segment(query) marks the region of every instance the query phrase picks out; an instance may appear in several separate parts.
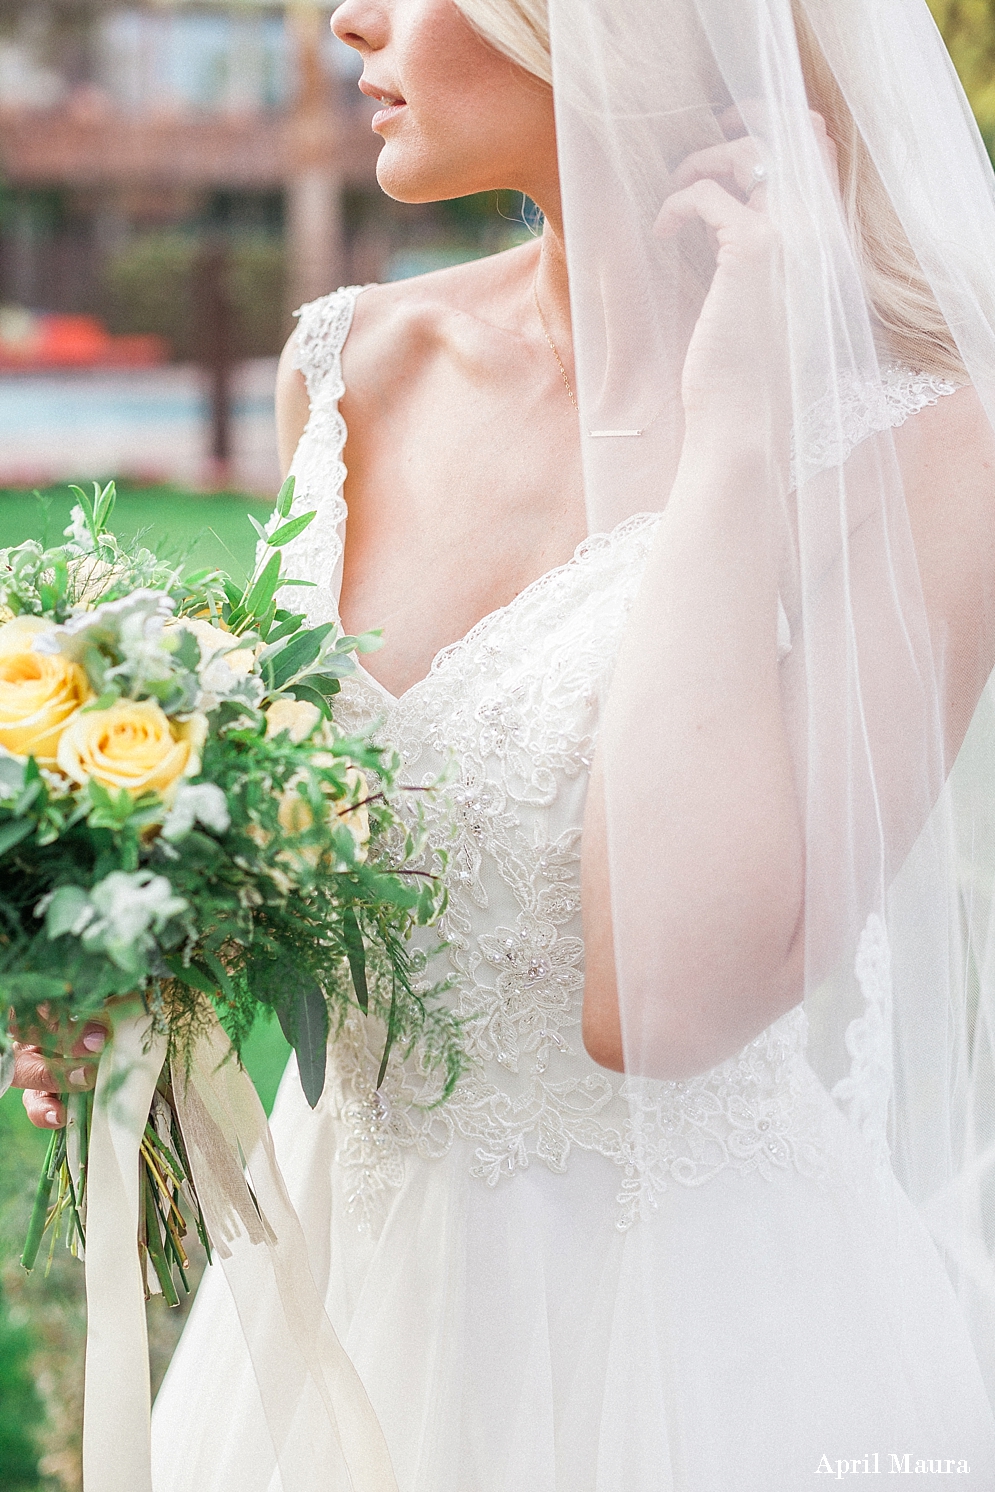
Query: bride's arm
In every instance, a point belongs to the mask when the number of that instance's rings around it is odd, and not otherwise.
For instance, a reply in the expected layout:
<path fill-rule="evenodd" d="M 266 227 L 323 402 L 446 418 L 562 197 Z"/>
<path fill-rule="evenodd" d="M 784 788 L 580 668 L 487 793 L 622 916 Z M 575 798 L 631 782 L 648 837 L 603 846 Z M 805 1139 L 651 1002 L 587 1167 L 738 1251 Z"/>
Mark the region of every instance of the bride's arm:
<path fill-rule="evenodd" d="M 803 754 L 789 738 L 793 690 L 801 689 L 799 656 L 777 666 L 778 567 L 784 473 L 771 468 L 769 408 L 750 408 L 750 388 L 733 344 L 757 331 L 743 325 L 742 309 L 753 301 L 762 317 L 773 314 L 757 217 L 714 184 L 702 182 L 677 205 L 718 229 L 720 267 L 692 351 L 699 362 L 684 372 L 688 425 L 680 470 L 658 532 L 606 702 L 587 804 L 582 849 L 582 899 L 586 952 L 584 1041 L 595 1061 L 620 1070 L 623 1062 L 608 863 L 642 867 L 625 878 L 626 904 L 614 925 L 625 927 L 626 1010 L 634 1025 L 625 1049 L 657 1077 L 684 1078 L 733 1054 L 802 996 L 806 938 L 832 963 L 833 928 L 805 926 L 803 812 L 792 766 Z M 966 388 L 908 422 L 895 436 L 938 671 L 944 681 L 947 762 L 952 762 L 995 657 L 992 598 L 995 569 L 995 438 L 973 390 Z M 900 856 L 920 826 L 904 822 L 903 773 L 916 773 L 926 744 L 913 738 L 905 761 L 890 758 L 884 784 L 885 831 Z M 627 762 L 625 815 L 605 816 L 603 754 Z M 875 536 L 856 530 L 847 558 L 859 590 L 861 564 L 875 564 Z M 622 820 L 626 843 L 610 856 L 606 822 Z"/>
<path fill-rule="evenodd" d="M 287 474 L 310 414 L 310 406 L 305 378 L 295 365 L 297 330 L 287 342 L 280 360 L 276 384 L 276 413 L 278 452 L 282 476 Z"/>
<path fill-rule="evenodd" d="M 802 969 L 800 933 L 804 861 L 802 832 L 777 666 L 777 542 L 764 453 L 687 450 L 663 517 L 615 670 L 602 729 L 611 736 L 613 759 L 631 742 L 626 788 L 641 810 L 625 816 L 625 830 L 646 842 L 626 845 L 625 862 L 645 864 L 645 877 L 626 887 L 625 925 L 645 928 L 645 947 L 626 951 L 646 994 L 640 1047 L 653 1049 L 655 1074 L 675 1078 L 703 1070 L 735 1051 L 796 1001 Z M 602 754 L 596 754 L 584 824 L 582 862 L 586 973 L 583 1040 L 595 1061 L 621 1069 L 622 1057 L 609 892 Z"/>

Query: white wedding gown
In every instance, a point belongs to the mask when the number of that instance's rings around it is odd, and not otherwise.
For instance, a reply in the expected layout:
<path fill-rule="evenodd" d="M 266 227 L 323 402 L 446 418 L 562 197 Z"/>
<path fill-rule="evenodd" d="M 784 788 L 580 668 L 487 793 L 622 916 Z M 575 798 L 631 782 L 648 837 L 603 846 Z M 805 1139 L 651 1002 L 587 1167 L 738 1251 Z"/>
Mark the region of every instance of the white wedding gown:
<path fill-rule="evenodd" d="M 581 1044 L 580 831 L 601 695 L 654 532 L 655 515 L 638 516 L 594 539 L 437 657 L 428 677 L 395 700 L 366 674 L 346 684 L 338 715 L 347 724 L 382 717 L 384 735 L 402 751 L 409 782 L 423 783 L 455 760 L 447 803 L 435 805 L 433 832 L 449 844 L 451 901 L 437 973 L 450 972 L 474 1064 L 448 1103 L 432 1108 L 435 1079 L 393 1059 L 380 1097 L 374 1091 L 382 1038 L 358 1016 L 332 1050 L 326 1093 L 312 1114 L 290 1064 L 272 1118 L 277 1153 L 310 1245 L 312 1269 L 333 1323 L 358 1369 L 385 1431 L 401 1492 L 797 1492 L 826 1485 L 841 1459 L 862 1475 L 921 1469 L 915 1486 L 995 1488 L 995 1423 L 959 1310 L 936 1249 L 869 1135 L 858 1132 L 805 1063 L 805 1015 L 794 1010 L 716 1070 L 686 1083 L 630 1082 L 593 1064 Z M 281 1485 L 248 1358 L 223 1274 L 209 1270 L 156 1407 L 155 1492 L 277 1492 Z M 317 506 L 320 516 L 290 554 L 291 573 L 320 582 L 315 614 L 334 615 L 344 531 L 340 354 L 358 292 L 345 289 L 304 309 L 299 345 L 313 411 L 295 460 L 302 510 Z M 934 401 L 950 387 L 893 369 L 883 407 L 855 406 L 854 442 Z"/>

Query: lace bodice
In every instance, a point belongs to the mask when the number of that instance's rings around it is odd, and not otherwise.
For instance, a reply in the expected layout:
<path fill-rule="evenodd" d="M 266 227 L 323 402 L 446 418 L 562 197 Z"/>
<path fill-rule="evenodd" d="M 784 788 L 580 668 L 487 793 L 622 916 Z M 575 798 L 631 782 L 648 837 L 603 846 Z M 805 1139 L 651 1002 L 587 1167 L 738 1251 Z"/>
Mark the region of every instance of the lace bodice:
<path fill-rule="evenodd" d="M 450 903 L 442 930 L 448 948 L 429 966 L 432 980 L 451 975 L 453 1003 L 463 1018 L 472 1065 L 446 1104 L 416 1056 L 392 1058 L 381 1090 L 375 1091 L 381 1046 L 358 1012 L 335 1043 L 324 1102 L 339 1120 L 338 1162 L 343 1169 L 348 1206 L 363 1227 L 375 1226 L 380 1205 L 403 1178 L 406 1152 L 439 1159 L 460 1145 L 475 1179 L 487 1186 L 512 1184 L 516 1173 L 537 1164 L 561 1173 L 575 1150 L 593 1151 L 618 1170 L 617 1225 L 623 1230 L 653 1209 L 663 1189 L 703 1185 L 725 1170 L 768 1178 L 790 1166 L 816 1176 L 824 1165 L 828 1098 L 805 1062 L 805 1013 L 794 1009 L 715 1070 L 686 1082 L 629 1081 L 594 1065 L 582 1046 L 583 949 L 580 918 L 580 836 L 587 782 L 598 726 L 598 710 L 659 517 L 644 513 L 582 543 L 571 561 L 544 576 L 437 657 L 428 676 L 396 699 L 365 673 L 345 682 L 336 715 L 346 728 L 380 720 L 383 736 L 402 753 L 408 782 L 421 785 L 449 772 L 449 788 L 429 800 L 430 837 L 448 850 Z M 289 570 L 318 587 L 303 594 L 314 622 L 336 617 L 345 524 L 341 354 L 358 292 L 353 287 L 303 308 L 296 358 L 307 379 L 312 414 L 294 460 L 299 512 L 317 508 L 318 516 L 291 550 Z M 909 374 L 905 390 L 906 414 L 948 391 Z M 898 422 L 895 401 L 854 423 L 853 438 Z"/>

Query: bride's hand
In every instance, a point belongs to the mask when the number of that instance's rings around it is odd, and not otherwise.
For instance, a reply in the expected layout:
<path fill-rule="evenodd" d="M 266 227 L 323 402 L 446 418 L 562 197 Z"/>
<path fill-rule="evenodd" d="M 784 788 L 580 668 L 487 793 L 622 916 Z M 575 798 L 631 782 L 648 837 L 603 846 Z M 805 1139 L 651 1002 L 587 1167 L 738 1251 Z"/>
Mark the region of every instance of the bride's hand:
<path fill-rule="evenodd" d="M 68 1047 L 53 1049 L 53 1037 L 41 1011 L 42 1026 L 23 1032 L 23 1040 L 14 1040 L 15 1067 L 12 1085 L 24 1089 L 23 1102 L 31 1124 L 44 1129 L 60 1129 L 66 1122 L 66 1113 L 61 1094 L 74 1091 L 83 1092 L 93 1087 L 96 1081 L 97 1059 L 106 1043 L 107 1025 L 95 1019 L 88 1020 L 77 1030 L 66 1034 L 75 1038 Z"/>
<path fill-rule="evenodd" d="M 689 434 L 698 431 L 713 444 L 718 431 L 729 440 L 765 440 L 786 430 L 787 382 L 785 287 L 779 234 L 767 211 L 768 175 L 757 142 L 747 135 L 689 155 L 673 175 L 673 190 L 658 215 L 654 230 L 660 238 L 671 239 L 688 223 L 697 220 L 711 230 L 716 253 L 715 272 L 687 350 L 682 381 L 682 393 Z M 831 180 L 836 181 L 835 149 L 820 115 L 811 115 Z"/>

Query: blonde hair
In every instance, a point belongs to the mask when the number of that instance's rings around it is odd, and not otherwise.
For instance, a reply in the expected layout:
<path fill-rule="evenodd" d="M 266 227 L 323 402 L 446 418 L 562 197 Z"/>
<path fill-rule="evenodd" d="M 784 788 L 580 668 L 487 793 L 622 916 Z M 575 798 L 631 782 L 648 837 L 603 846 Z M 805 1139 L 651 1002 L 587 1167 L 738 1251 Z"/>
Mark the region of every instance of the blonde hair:
<path fill-rule="evenodd" d="M 471 24 L 488 42 L 518 65 L 548 84 L 552 84 L 551 50 L 547 0 L 455 0 L 457 6 Z"/>
<path fill-rule="evenodd" d="M 914 369 L 965 376 L 964 366 L 951 332 L 898 217 L 838 83 L 797 1 L 791 0 L 804 81 L 811 107 L 824 118 L 829 136 L 836 144 L 843 211 L 860 267 L 867 297 L 876 319 L 883 351 Z M 456 0 L 459 9 L 484 39 L 525 70 L 551 85 L 552 75 L 547 0 Z"/>

